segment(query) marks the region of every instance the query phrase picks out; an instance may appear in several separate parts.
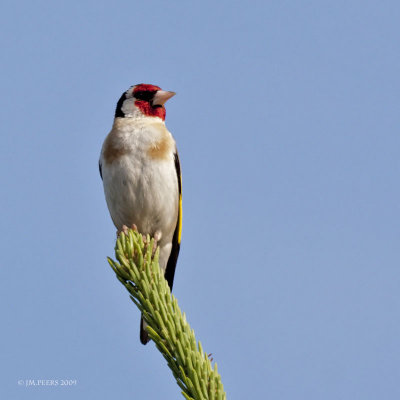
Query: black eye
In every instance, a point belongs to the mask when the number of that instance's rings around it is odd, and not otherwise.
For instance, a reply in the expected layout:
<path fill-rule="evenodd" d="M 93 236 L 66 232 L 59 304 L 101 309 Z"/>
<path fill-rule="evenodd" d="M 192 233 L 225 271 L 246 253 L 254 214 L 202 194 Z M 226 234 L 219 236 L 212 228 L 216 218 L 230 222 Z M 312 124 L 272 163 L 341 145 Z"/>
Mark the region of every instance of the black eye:
<path fill-rule="evenodd" d="M 153 98 L 156 92 L 157 91 L 138 91 L 133 94 L 133 96 L 138 100 L 142 100 L 150 102 Z"/>

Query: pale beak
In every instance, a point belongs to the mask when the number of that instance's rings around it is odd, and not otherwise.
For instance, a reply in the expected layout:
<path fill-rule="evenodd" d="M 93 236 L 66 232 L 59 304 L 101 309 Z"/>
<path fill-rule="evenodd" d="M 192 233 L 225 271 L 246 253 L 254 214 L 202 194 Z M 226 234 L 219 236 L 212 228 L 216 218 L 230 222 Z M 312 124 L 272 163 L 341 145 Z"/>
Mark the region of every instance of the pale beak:
<path fill-rule="evenodd" d="M 175 92 L 169 91 L 158 90 L 154 96 L 152 102 L 153 105 L 159 106 L 163 106 L 167 100 L 168 100 L 176 94 Z"/>

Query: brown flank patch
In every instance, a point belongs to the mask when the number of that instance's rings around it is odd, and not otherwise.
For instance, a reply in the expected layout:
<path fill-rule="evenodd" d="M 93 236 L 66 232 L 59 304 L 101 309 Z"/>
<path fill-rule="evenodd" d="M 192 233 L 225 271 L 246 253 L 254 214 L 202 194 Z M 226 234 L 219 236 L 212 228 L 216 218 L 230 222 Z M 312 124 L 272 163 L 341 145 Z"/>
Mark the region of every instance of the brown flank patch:
<path fill-rule="evenodd" d="M 164 159 L 168 158 L 169 154 L 171 153 L 171 149 L 172 141 L 168 134 L 164 134 L 160 140 L 153 146 L 149 148 L 148 153 L 151 158 L 158 159 Z"/>
<path fill-rule="evenodd" d="M 117 145 L 117 138 L 113 137 L 115 136 L 111 134 L 109 134 L 106 139 L 104 145 L 104 149 L 103 154 L 104 158 L 107 163 L 111 163 L 120 157 L 128 152 L 127 150 Z"/>

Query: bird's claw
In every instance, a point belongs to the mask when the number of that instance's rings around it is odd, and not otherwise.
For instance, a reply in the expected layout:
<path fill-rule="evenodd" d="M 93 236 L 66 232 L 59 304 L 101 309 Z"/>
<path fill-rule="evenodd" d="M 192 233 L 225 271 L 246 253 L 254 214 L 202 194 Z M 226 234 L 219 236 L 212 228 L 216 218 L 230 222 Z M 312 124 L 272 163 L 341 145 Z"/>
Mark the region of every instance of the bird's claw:
<path fill-rule="evenodd" d="M 121 229 L 117 231 L 117 237 L 119 237 L 122 232 L 126 235 L 128 235 L 129 229 L 126 225 L 123 225 Z M 134 224 L 132 224 L 131 227 L 132 230 L 137 231 L 138 231 L 138 229 L 136 225 Z"/>
<path fill-rule="evenodd" d="M 153 238 L 154 238 L 153 255 L 154 255 L 158 245 L 158 241 L 160 241 L 162 236 L 162 235 L 161 231 L 157 230 L 154 234 Z"/>

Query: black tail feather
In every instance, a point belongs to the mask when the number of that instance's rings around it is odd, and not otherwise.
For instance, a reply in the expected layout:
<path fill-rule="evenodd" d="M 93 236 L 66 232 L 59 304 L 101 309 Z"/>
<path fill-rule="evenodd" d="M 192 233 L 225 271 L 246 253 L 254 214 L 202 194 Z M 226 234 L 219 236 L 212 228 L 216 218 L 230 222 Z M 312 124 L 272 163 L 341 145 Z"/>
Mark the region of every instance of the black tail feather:
<path fill-rule="evenodd" d="M 144 328 L 144 322 L 143 317 L 141 317 L 140 330 L 140 340 L 143 345 L 146 345 L 150 340 L 149 336 L 147 332 Z"/>

